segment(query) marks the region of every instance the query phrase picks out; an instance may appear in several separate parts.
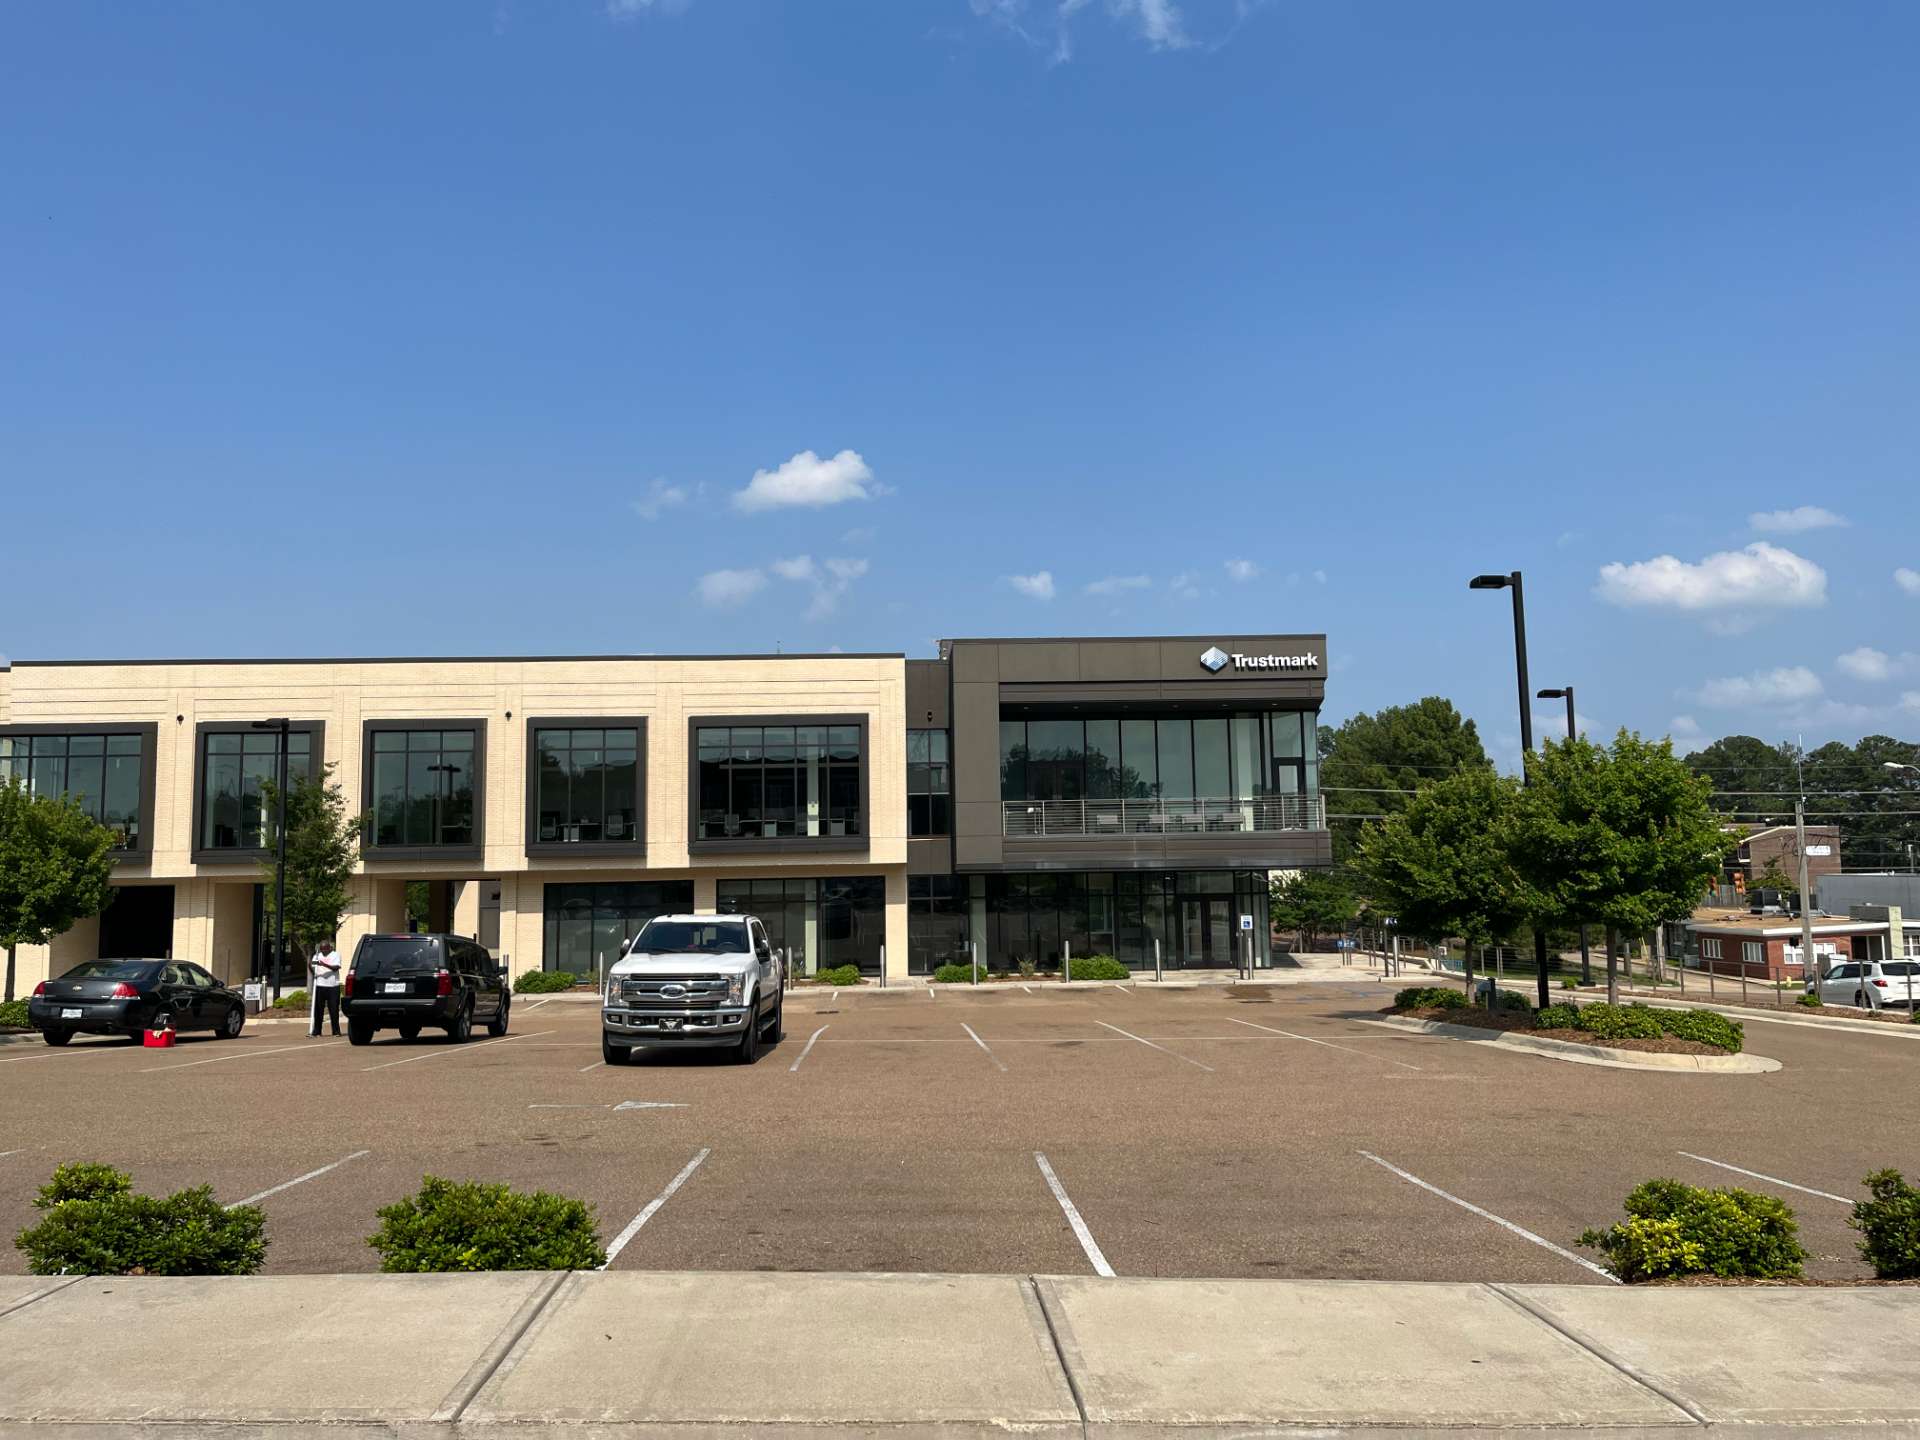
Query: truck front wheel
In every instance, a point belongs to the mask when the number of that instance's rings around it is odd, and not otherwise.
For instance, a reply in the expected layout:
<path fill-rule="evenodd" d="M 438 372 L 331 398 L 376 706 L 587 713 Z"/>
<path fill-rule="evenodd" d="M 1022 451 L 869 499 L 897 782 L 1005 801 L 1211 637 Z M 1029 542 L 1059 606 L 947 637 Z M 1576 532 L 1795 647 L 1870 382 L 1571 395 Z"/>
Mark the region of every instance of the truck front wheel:
<path fill-rule="evenodd" d="M 603 1060 L 609 1067 L 629 1064 L 631 1056 L 631 1048 L 624 1045 L 617 1045 L 603 1033 L 602 1044 Z"/>
<path fill-rule="evenodd" d="M 761 1020 L 759 1009 L 757 1004 L 747 1018 L 742 1037 L 736 1055 L 737 1064 L 751 1065 L 756 1062 L 759 1052 Z"/>

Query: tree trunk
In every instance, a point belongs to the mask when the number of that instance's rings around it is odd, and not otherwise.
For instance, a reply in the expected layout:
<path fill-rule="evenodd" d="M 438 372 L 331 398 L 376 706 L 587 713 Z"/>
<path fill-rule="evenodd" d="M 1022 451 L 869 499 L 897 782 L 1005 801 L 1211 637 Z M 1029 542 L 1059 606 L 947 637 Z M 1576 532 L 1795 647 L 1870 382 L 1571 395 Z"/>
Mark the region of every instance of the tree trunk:
<path fill-rule="evenodd" d="M 1606 928 L 1606 959 L 1607 1003 L 1614 1005 L 1619 1004 L 1618 983 L 1618 932 L 1616 926 L 1610 925 Z"/>
<path fill-rule="evenodd" d="M 4 1001 L 10 1003 L 14 1000 L 15 980 L 15 946 L 9 945 L 6 951 L 5 978 L 4 983 Z"/>

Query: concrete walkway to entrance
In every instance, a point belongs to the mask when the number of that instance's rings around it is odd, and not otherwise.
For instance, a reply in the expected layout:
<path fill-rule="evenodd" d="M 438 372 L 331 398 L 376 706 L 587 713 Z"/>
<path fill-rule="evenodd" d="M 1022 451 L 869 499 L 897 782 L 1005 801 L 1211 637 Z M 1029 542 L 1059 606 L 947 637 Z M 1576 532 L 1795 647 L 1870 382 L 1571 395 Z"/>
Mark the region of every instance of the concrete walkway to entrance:
<path fill-rule="evenodd" d="M 0 1279 L 0 1432 L 170 1437 L 218 1425 L 260 1438 L 348 1424 L 364 1435 L 618 1434 L 799 1436 L 830 1428 L 900 1434 L 1204 1435 L 1321 1433 L 1470 1435 L 1603 1428 L 1614 1438 L 1736 1427 L 1743 1438 L 1875 1426 L 1877 1435 L 1920 1435 L 1920 1349 L 1898 1341 L 1920 1328 L 1920 1290 L 1905 1288 L 1654 1288 L 864 1274 L 615 1272 L 422 1276 L 332 1275 L 229 1279 Z"/>

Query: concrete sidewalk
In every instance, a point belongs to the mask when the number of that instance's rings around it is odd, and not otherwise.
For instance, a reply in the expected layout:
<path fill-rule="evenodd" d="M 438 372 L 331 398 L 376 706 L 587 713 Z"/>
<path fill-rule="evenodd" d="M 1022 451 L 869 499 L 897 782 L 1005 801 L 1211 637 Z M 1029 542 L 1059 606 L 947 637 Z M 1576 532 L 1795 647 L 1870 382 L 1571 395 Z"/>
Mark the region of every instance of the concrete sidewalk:
<path fill-rule="evenodd" d="M 1885 1436 L 1920 1434 L 1920 1289 L 1658 1288 L 921 1275 L 627 1272 L 450 1276 L 327 1275 L 248 1279 L 0 1279 L 0 1435 L 176 1436 L 225 1428 L 252 1437 L 290 1435 L 326 1425 L 391 1436 L 524 1436 L 533 1425 L 570 1436 L 900 1434 L 977 1435 L 1486 1434 L 1603 1428 L 1614 1438 L 1734 1429 L 1747 1438 L 1872 1426 Z"/>

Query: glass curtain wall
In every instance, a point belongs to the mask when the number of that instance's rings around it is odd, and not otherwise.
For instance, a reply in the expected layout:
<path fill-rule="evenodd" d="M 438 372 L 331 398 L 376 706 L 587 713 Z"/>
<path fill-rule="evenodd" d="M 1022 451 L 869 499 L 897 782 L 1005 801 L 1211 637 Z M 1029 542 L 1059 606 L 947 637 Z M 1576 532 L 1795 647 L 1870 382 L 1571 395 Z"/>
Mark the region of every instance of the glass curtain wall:
<path fill-rule="evenodd" d="M 1000 723 L 1001 792 L 1003 801 L 1048 801 L 1088 799 L 1256 799 L 1271 795 L 1312 794 L 1317 789 L 1316 718 L 1314 712 L 1274 711 L 1212 716 L 1002 719 Z"/>
<path fill-rule="evenodd" d="M 693 905 L 692 880 L 595 884 L 545 884 L 543 968 L 601 977 L 641 927 L 656 915 L 691 912 Z"/>
<path fill-rule="evenodd" d="M 250 731 L 206 733 L 200 768 L 202 780 L 202 812 L 200 848 L 208 850 L 251 850 L 263 848 L 271 838 L 271 821 L 265 791 L 276 775 L 279 735 L 271 731 Z M 289 784 L 312 775 L 311 734 L 290 731 L 287 736 L 287 769 Z"/>
<path fill-rule="evenodd" d="M 1073 955 L 1110 954 L 1134 969 L 1152 970 L 1157 939 L 1164 969 L 1233 969 L 1242 963 L 1250 934 L 1256 968 L 1270 966 L 1266 872 L 1160 872 L 1001 874 L 974 877 L 974 884 L 984 884 L 987 921 L 981 960 L 996 970 L 1016 970 L 1024 960 L 1041 970 L 1056 970 L 1069 946 Z M 1251 933 L 1238 929 L 1241 914 L 1255 918 Z"/>
<path fill-rule="evenodd" d="M 636 728 L 542 729 L 535 732 L 535 749 L 539 771 L 536 839 L 543 843 L 590 843 L 634 840 L 638 824 L 638 732 Z"/>
<path fill-rule="evenodd" d="M 118 833 L 118 849 L 132 849 L 138 846 L 142 737 L 137 734 L 44 735 L 0 737 L 0 779 L 16 778 L 34 795 L 72 798 L 83 812 Z"/>
<path fill-rule="evenodd" d="M 793 950 L 795 973 L 804 976 L 852 963 L 865 975 L 878 975 L 885 936 L 885 880 L 879 876 L 839 878 L 723 879 L 716 882 L 716 904 L 723 913 L 754 914 L 763 919 L 773 946 Z"/>
<path fill-rule="evenodd" d="M 818 879 L 820 967 L 830 969 L 852 964 L 864 975 L 878 975 L 885 938 L 885 880 L 880 876 Z"/>
<path fill-rule="evenodd" d="M 373 734 L 373 844 L 394 846 L 471 845 L 474 839 L 474 764 L 475 734 L 471 729 L 406 731 L 376 730 Z"/>
<path fill-rule="evenodd" d="M 861 730 L 851 725 L 703 726 L 696 728 L 699 797 L 696 839 L 860 835 Z"/>
<path fill-rule="evenodd" d="M 968 877 L 945 875 L 908 877 L 909 974 L 929 974 L 943 964 L 969 962 Z"/>
<path fill-rule="evenodd" d="M 784 952 L 790 950 L 795 975 L 811 975 L 817 970 L 817 909 L 814 880 L 808 878 L 777 878 L 769 879 L 721 879 L 716 882 L 716 903 L 720 913 L 756 915 L 766 927 L 771 945 Z"/>

